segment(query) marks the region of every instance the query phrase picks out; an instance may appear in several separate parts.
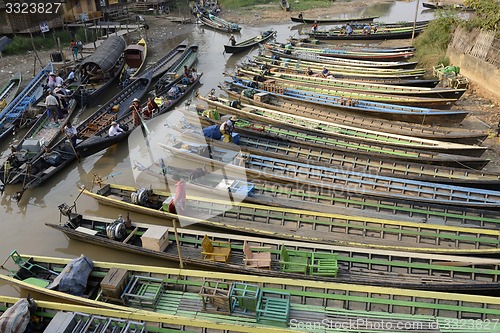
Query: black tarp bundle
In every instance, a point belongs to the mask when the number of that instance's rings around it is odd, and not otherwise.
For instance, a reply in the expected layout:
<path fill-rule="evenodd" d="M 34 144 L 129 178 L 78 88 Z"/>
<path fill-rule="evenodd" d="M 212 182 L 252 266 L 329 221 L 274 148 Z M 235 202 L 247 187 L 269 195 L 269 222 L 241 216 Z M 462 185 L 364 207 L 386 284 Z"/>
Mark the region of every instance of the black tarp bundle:
<path fill-rule="evenodd" d="M 103 42 L 94 52 L 94 53 L 82 61 L 82 62 L 79 66 L 82 71 L 89 73 L 96 72 L 98 68 L 103 74 L 107 72 L 114 67 L 116 63 L 122 54 L 126 46 L 126 43 L 123 37 L 119 36 L 111 36 L 103 41 Z"/>

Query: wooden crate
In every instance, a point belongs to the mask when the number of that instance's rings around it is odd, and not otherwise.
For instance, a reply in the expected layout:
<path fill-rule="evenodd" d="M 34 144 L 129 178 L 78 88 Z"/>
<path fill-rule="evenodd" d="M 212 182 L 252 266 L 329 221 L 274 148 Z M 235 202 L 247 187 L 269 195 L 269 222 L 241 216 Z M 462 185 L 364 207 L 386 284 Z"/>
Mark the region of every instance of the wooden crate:
<path fill-rule="evenodd" d="M 102 281 L 101 280 L 100 286 L 102 290 L 102 296 L 107 299 L 117 300 L 121 300 L 121 296 L 129 280 L 128 271 L 124 269 L 111 268 L 106 275 Z"/>
<path fill-rule="evenodd" d="M 270 95 L 269 93 L 265 93 L 264 92 L 260 93 L 254 94 L 254 100 L 258 102 L 267 103 L 269 101 Z"/>
<path fill-rule="evenodd" d="M 168 228 L 161 226 L 150 226 L 147 230 L 141 237 L 143 247 L 150 250 L 159 251 L 164 251 L 169 244 L 168 237 Z"/>

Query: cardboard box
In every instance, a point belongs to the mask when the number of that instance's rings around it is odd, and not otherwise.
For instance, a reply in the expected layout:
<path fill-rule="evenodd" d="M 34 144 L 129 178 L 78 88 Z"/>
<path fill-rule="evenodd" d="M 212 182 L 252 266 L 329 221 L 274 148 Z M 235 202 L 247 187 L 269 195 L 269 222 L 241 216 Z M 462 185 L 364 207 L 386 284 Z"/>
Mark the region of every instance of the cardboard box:
<path fill-rule="evenodd" d="M 141 237 L 142 242 L 142 246 L 147 249 L 157 251 L 164 251 L 169 244 L 168 237 L 168 228 L 161 226 L 150 226 L 147 230 Z"/>
<path fill-rule="evenodd" d="M 101 282 L 100 285 L 102 292 L 103 297 L 106 298 L 116 300 L 120 300 L 122 294 L 129 280 L 128 271 L 124 269 L 111 268 Z"/>
<path fill-rule="evenodd" d="M 22 145 L 22 149 L 26 150 L 29 152 L 39 152 L 41 149 L 41 144 L 39 140 L 37 139 L 26 139 L 23 143 Z"/>
<path fill-rule="evenodd" d="M 267 103 L 269 101 L 270 95 L 269 93 L 262 92 L 254 95 L 254 100 L 258 102 Z"/>

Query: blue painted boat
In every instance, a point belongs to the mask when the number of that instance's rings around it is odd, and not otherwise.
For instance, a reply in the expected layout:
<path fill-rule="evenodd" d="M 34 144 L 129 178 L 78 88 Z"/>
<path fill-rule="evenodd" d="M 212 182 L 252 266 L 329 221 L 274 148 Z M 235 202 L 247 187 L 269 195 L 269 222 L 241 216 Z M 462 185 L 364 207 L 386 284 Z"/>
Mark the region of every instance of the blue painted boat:
<path fill-rule="evenodd" d="M 0 112 L 0 141 L 6 138 L 14 129 L 27 110 L 32 105 L 34 105 L 40 101 L 44 94 L 44 89 L 43 87 L 46 82 L 46 79 L 49 73 L 53 71 L 53 67 L 52 63 L 50 63 L 43 68 L 11 103 Z"/>
<path fill-rule="evenodd" d="M 225 83 L 232 88 L 240 90 L 250 89 L 258 93 L 266 93 L 277 96 L 300 103 L 308 103 L 343 111 L 353 114 L 361 114 L 365 116 L 423 124 L 441 124 L 460 123 L 467 115 L 468 111 L 452 110 L 452 111 L 427 108 L 405 106 L 394 104 L 390 104 L 361 100 L 350 100 L 339 97 L 294 89 L 279 87 L 267 90 L 257 88 L 258 84 L 256 82 L 244 80 L 232 80 Z"/>

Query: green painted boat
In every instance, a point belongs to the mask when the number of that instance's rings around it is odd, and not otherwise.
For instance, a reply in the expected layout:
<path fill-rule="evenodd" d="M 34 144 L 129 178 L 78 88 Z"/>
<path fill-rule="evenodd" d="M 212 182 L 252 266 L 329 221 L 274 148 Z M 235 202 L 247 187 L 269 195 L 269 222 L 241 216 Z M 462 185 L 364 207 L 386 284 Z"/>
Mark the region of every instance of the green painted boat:
<path fill-rule="evenodd" d="M 282 278 L 299 279 L 402 288 L 471 293 L 483 290 L 500 290 L 500 259 L 477 258 L 367 249 L 361 249 L 319 244 L 211 232 L 169 227 L 137 222 L 132 222 L 123 234 L 109 238 L 107 231 L 122 221 L 92 216 L 84 216 L 76 213 L 64 211 L 68 219 L 60 224 L 45 223 L 46 225 L 62 232 L 69 238 L 108 248 L 179 262 L 179 252 L 185 268 L 202 268 L 214 271 L 221 271 Z M 284 246 L 290 253 L 297 251 L 308 257 L 324 255 L 337 262 L 337 271 L 325 276 L 309 272 L 290 272 L 280 269 L 279 262 L 283 260 L 280 250 Z M 211 242 L 225 244 L 232 249 L 227 262 L 219 262 L 202 259 L 202 243 L 207 236 Z M 169 245 L 165 248 L 151 246 L 147 238 L 152 233 L 167 235 Z M 178 244 L 175 235 L 176 231 L 179 239 Z M 266 260 L 258 262 L 259 258 Z"/>
<path fill-rule="evenodd" d="M 464 327 L 475 332 L 499 332 L 491 326 L 500 315 L 500 300 L 494 297 L 390 288 L 290 279 L 280 279 L 268 277 L 146 266 L 94 261 L 87 282 L 88 297 L 76 296 L 42 286 L 54 280 L 56 272 L 61 279 L 67 274 L 62 272 L 79 263 L 68 259 L 25 255 L 17 255 L 20 264 L 30 265 L 30 273 L 18 271 L 18 279 L 0 274 L 1 279 L 25 289 L 35 291 L 65 301 L 89 306 L 122 311 L 134 311 L 163 320 L 172 316 L 188 318 L 195 323 L 201 320 L 217 323 L 218 327 L 232 331 L 232 327 L 238 326 L 251 332 L 272 332 L 277 331 L 332 332 L 340 321 L 340 328 L 350 322 L 357 322 L 354 331 L 366 333 L 372 331 L 375 324 L 387 326 L 387 320 L 393 325 L 418 325 L 420 332 L 438 332 L 442 329 L 448 332 L 463 332 Z M 102 284 L 113 279 L 122 282 L 118 288 L 103 289 Z M 467 319 L 458 329 L 453 328 L 452 322 Z M 89 264 L 91 259 L 84 257 L 78 261 Z M 482 323 L 487 329 L 477 328 L 477 323 Z M 305 258 L 293 257 L 297 261 Z"/>

